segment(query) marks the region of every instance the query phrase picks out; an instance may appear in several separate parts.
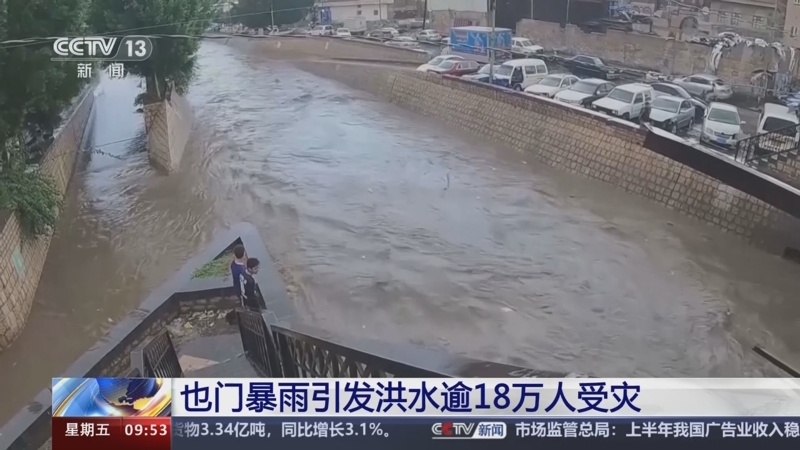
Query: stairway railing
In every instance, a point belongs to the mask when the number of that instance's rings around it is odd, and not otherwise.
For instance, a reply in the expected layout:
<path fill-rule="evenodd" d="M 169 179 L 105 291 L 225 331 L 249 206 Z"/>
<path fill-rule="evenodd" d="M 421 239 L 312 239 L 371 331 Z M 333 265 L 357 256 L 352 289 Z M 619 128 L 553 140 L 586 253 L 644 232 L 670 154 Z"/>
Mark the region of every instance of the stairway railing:
<path fill-rule="evenodd" d="M 184 376 L 175 347 L 168 331 L 165 329 L 155 336 L 146 342 L 139 348 L 131 352 L 131 363 L 132 371 L 138 371 L 140 377 L 151 378 L 180 378 Z"/>
<path fill-rule="evenodd" d="M 326 331 L 295 323 L 289 324 L 278 321 L 270 311 L 260 313 L 249 311 L 238 311 L 237 314 L 244 352 L 248 360 L 261 376 L 277 378 L 330 378 L 397 377 L 419 378 L 426 377 L 542 377 L 557 378 L 577 375 L 531 369 L 456 356 L 446 352 L 409 346 L 400 346 L 382 342 L 332 336 Z"/>
<path fill-rule="evenodd" d="M 743 163 L 746 163 L 788 153 L 800 149 L 800 124 L 793 125 L 743 139 L 737 142 L 736 147 L 736 160 Z"/>

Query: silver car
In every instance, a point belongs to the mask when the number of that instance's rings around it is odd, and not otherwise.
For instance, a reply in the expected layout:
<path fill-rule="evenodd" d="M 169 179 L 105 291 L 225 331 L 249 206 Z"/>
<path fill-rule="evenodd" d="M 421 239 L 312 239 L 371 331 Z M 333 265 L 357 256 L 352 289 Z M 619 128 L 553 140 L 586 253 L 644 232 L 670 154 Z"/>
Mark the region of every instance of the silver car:
<path fill-rule="evenodd" d="M 654 126 L 665 130 L 673 134 L 684 128 L 690 129 L 694 126 L 695 112 L 694 107 L 690 101 L 679 97 L 663 95 L 655 98 L 651 103 L 645 113 L 646 119 Z"/>
<path fill-rule="evenodd" d="M 726 83 L 720 78 L 714 75 L 704 74 L 696 74 L 691 76 L 677 79 L 672 82 L 683 88 L 692 95 L 708 100 L 725 100 L 730 98 L 733 93 L 732 87 Z"/>

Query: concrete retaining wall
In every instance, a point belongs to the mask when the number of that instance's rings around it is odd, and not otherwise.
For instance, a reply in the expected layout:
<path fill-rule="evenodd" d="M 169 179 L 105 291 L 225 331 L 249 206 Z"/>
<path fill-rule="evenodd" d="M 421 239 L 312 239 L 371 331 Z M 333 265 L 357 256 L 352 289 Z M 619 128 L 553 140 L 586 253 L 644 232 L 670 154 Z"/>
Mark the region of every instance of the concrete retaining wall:
<path fill-rule="evenodd" d="M 336 59 L 414 64 L 418 65 L 426 62 L 431 59 L 430 55 L 423 51 L 418 51 L 388 46 L 381 43 L 349 39 L 326 37 L 257 36 L 231 36 L 223 42 L 255 54 L 259 54 L 277 59 Z"/>
<path fill-rule="evenodd" d="M 180 163 L 191 129 L 192 120 L 191 109 L 187 101 L 174 91 L 168 100 L 150 104 L 144 106 L 144 113 L 148 144 L 148 152 L 151 163 L 155 166 L 167 172 L 175 171 L 180 167 Z"/>
<path fill-rule="evenodd" d="M 676 75 L 687 75 L 709 71 L 708 62 L 712 51 L 711 47 L 675 40 L 668 40 L 662 37 L 610 30 L 605 34 L 587 34 L 572 24 L 562 29 L 560 24 L 526 19 L 522 19 L 517 26 L 518 35 L 528 37 L 535 43 L 542 46 L 549 51 L 554 50 L 573 55 L 584 54 L 596 56 L 607 62 L 648 70 L 653 70 Z M 780 63 L 780 67 L 787 69 L 789 60 L 780 61 L 773 49 L 754 46 L 738 45 L 722 57 L 716 74 L 737 85 L 751 85 L 750 79 L 755 70 L 767 70 L 771 63 Z"/>
<path fill-rule="evenodd" d="M 0 232 L 0 351 L 10 346 L 24 328 L 34 300 L 34 296 L 50 244 L 50 236 L 32 240 L 25 237 L 16 214 L 8 214 Z M 90 90 L 81 101 L 40 162 L 42 172 L 53 179 L 61 196 L 65 193 L 74 169 L 77 156 L 82 144 L 85 130 L 88 126 L 94 101 L 94 93 Z"/>
<path fill-rule="evenodd" d="M 487 85 L 412 71 L 399 72 L 377 67 L 356 67 L 308 62 L 297 64 L 300 68 L 344 83 L 356 88 L 366 89 L 404 108 L 448 122 L 473 133 L 505 144 L 530 154 L 542 163 L 582 176 L 597 179 L 661 204 L 775 251 L 782 251 L 785 246 L 796 246 L 800 236 L 800 221 L 767 203 L 643 146 L 647 132 L 636 125 L 609 118 L 586 110 L 492 88 Z"/>

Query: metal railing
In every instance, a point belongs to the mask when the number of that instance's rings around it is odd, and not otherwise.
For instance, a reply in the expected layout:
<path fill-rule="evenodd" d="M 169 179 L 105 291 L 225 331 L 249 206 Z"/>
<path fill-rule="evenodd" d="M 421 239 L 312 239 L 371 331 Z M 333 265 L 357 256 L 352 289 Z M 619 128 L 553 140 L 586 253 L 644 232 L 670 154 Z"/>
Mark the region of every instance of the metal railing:
<path fill-rule="evenodd" d="M 777 156 L 795 157 L 798 155 L 788 155 L 792 152 L 797 152 L 800 148 L 800 123 L 789 126 L 740 140 L 736 145 L 736 160 L 743 163 L 747 163 L 759 160 L 762 160 Z"/>
<path fill-rule="evenodd" d="M 148 378 L 179 378 L 184 376 L 175 347 L 168 331 L 164 330 L 148 341 L 138 349 L 131 352 L 131 372 L 140 374 L 137 376 Z"/>
<path fill-rule="evenodd" d="M 251 364 L 259 375 L 265 377 L 282 377 L 283 375 L 276 347 L 272 338 L 270 331 L 263 314 L 254 311 L 236 310 L 238 324 L 242 341 L 243 350 L 246 358 Z"/>
<path fill-rule="evenodd" d="M 295 323 L 290 325 L 279 322 L 271 312 L 236 311 L 244 352 L 247 359 L 261 376 L 277 378 L 344 378 L 399 377 L 419 378 L 426 377 L 562 377 L 570 374 L 528 369 L 466 358 L 430 350 L 391 345 L 381 342 L 340 337 L 335 340 L 325 331 Z"/>

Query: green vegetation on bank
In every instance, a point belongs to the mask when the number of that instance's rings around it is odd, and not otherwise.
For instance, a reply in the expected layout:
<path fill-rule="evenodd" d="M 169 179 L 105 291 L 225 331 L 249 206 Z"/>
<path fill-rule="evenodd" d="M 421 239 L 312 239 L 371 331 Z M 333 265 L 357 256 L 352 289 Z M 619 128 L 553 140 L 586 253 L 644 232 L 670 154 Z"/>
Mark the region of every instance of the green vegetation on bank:
<path fill-rule="evenodd" d="M 233 255 L 232 251 L 223 254 L 199 268 L 195 270 L 192 276 L 192 279 L 203 279 L 223 277 L 230 275 L 230 266 L 233 259 Z"/>

